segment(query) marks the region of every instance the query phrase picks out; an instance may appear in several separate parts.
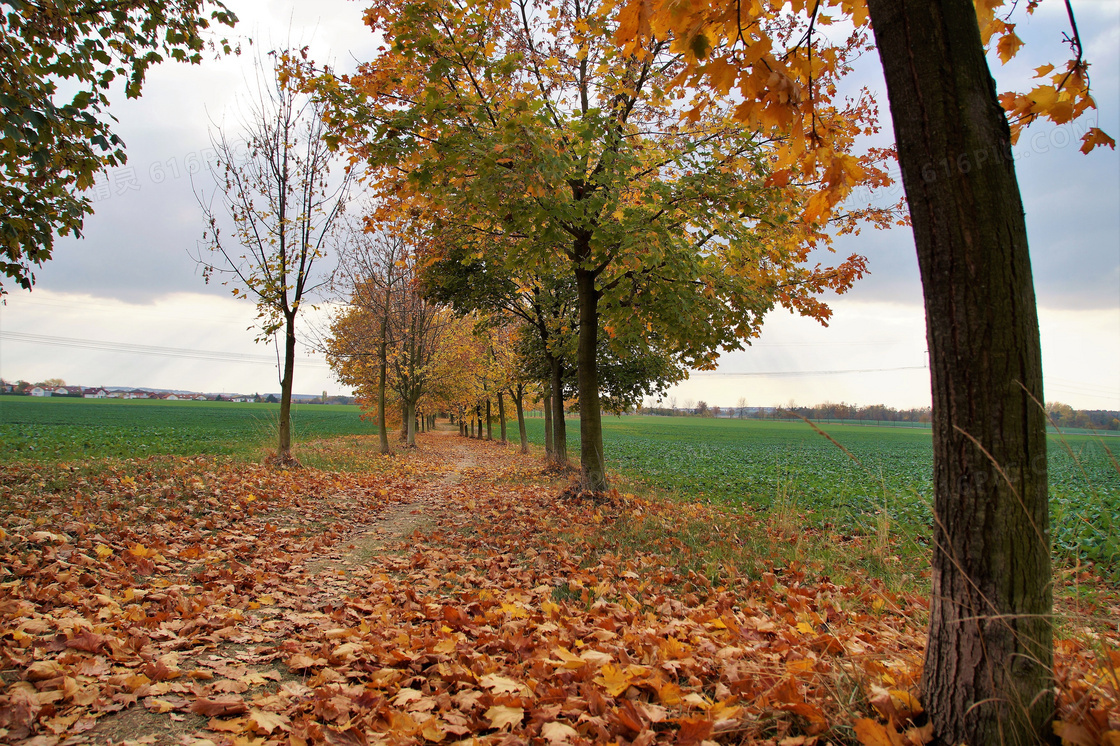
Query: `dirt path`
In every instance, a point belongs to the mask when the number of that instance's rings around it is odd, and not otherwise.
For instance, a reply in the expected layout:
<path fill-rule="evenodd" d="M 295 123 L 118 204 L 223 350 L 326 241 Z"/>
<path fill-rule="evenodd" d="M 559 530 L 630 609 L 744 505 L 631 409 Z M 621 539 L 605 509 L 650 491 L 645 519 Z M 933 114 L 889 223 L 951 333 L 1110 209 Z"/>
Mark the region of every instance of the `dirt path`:
<path fill-rule="evenodd" d="M 390 505 L 367 524 L 355 527 L 354 531 L 345 537 L 335 549 L 308 563 L 307 568 L 310 573 L 324 576 L 324 581 L 331 585 L 357 567 L 369 565 L 382 552 L 398 553 L 404 549 L 400 545 L 407 537 L 431 525 L 442 514 L 448 510 L 451 497 L 462 483 L 464 471 L 475 466 L 477 462 L 472 446 L 454 433 L 446 431 L 435 431 L 429 435 L 440 440 L 451 439 L 446 471 L 418 485 L 407 501 Z"/>
<path fill-rule="evenodd" d="M 212 746 L 242 743 L 216 738 L 209 732 L 224 725 L 212 714 L 224 714 L 216 704 L 212 712 L 193 712 L 187 709 L 192 694 L 198 695 L 206 684 L 208 701 L 220 703 L 225 695 L 253 705 L 279 697 L 303 696 L 308 691 L 306 677 L 282 664 L 284 632 L 293 626 L 321 617 L 354 591 L 354 577 L 392 572 L 388 565 L 409 551 L 413 538 L 441 521 L 456 518 L 456 495 L 463 490 L 465 473 L 478 465 L 478 449 L 492 445 L 461 439 L 456 432 L 436 431 L 425 436 L 420 448 L 437 453 L 435 463 L 428 462 L 406 492 L 361 523 L 352 522 L 347 532 L 286 572 L 294 580 L 252 603 L 239 622 L 217 637 L 210 646 L 160 658 L 178 671 L 190 671 L 190 681 L 174 680 L 169 690 L 157 696 L 125 698 L 122 709 L 98 718 L 89 731 L 63 741 L 50 736 L 34 746 L 55 746 L 59 744 L 190 744 Z M 323 514 L 323 523 L 329 523 L 332 516 Z"/>

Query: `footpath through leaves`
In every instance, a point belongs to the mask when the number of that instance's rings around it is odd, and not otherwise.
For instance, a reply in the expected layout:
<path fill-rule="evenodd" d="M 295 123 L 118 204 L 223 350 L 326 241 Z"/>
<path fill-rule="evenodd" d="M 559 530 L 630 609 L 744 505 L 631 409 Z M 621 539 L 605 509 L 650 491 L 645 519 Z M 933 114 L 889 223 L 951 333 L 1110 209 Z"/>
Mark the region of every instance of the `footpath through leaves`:
<path fill-rule="evenodd" d="M 893 593 L 872 578 L 833 583 L 822 568 L 771 565 L 746 574 L 728 563 L 714 563 L 702 547 L 783 540 L 760 516 L 729 515 L 702 504 L 681 504 L 616 494 L 601 502 L 566 498 L 541 461 L 500 445 L 436 433 L 422 438 L 420 450 L 389 459 L 371 455 L 376 444 L 360 437 L 313 444 L 354 467 L 353 472 L 281 471 L 215 459 L 167 457 L 55 467 L 14 465 L 0 468 L 0 675 L 0 741 L 40 745 L 120 742 L 174 744 L 570 743 L 855 742 L 900 746 L 929 740 L 918 694 L 927 599 L 917 594 Z M 1120 743 L 1120 636 L 1114 624 L 1061 626 L 1057 660 L 1062 710 L 1054 730 L 1067 744 Z M 1098 593 L 1098 617 L 1120 619 L 1115 589 Z M 709 532 L 700 544 L 681 527 L 698 525 Z"/>

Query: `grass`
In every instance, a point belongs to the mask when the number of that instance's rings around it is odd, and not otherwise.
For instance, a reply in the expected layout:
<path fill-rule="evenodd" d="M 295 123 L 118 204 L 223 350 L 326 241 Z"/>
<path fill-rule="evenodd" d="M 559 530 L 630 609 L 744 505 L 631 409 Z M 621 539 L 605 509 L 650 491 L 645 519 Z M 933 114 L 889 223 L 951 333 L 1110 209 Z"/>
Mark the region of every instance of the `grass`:
<path fill-rule="evenodd" d="M 611 417 L 603 421 L 608 468 L 625 480 L 688 501 L 697 500 L 767 512 L 772 520 L 789 528 L 792 542 L 805 525 L 843 537 L 859 536 L 874 539 L 874 557 L 900 556 L 905 563 L 925 555 L 932 520 L 932 434 L 926 429 L 827 424 L 821 428 L 858 458 L 859 464 L 803 422 L 659 417 Z M 1060 563 L 1095 562 L 1120 579 L 1120 475 L 1108 451 L 1109 441 L 1091 436 L 1051 434 L 1048 452 L 1054 554 Z M 568 421 L 568 454 L 578 462 L 579 442 L 578 421 Z M 529 419 L 529 439 L 543 444 L 543 420 Z"/>
<path fill-rule="evenodd" d="M 0 401 L 0 461 L 66 462 L 102 458 L 131 458 L 163 454 L 186 456 L 203 455 L 227 455 L 242 459 L 258 459 L 266 449 L 275 449 L 279 406 L 275 404 L 216 402 L 48 398 L 1 396 Z M 293 404 L 293 442 L 372 432 L 372 426 L 359 418 L 360 410 L 357 406 Z"/>
<path fill-rule="evenodd" d="M 889 575 L 893 566 L 925 558 L 931 522 L 932 460 L 930 433 L 927 429 L 826 424 L 824 430 L 859 458 L 859 464 L 803 422 L 651 417 L 605 418 L 603 424 L 609 468 L 626 482 L 685 501 L 697 501 L 764 513 L 774 529 L 789 537 L 783 553 L 798 552 L 806 526 L 845 544 L 858 536 L 869 571 Z M 50 465 L 54 478 L 65 480 L 76 471 L 97 469 L 97 459 L 164 455 L 222 455 L 252 461 L 274 448 L 278 406 L 267 404 L 64 399 L 0 396 L 0 462 L 27 461 Z M 1120 474 L 1101 441 L 1085 435 L 1052 436 L 1049 461 L 1055 558 L 1067 566 L 1092 561 L 1120 579 Z M 325 469 L 363 471 L 380 468 L 366 444 L 337 437 L 373 433 L 373 425 L 360 419 L 357 406 L 298 404 L 293 407 L 293 439 L 302 462 Z M 569 424 L 569 454 L 578 461 L 578 421 Z M 528 419 L 530 440 L 543 443 L 543 420 Z"/>

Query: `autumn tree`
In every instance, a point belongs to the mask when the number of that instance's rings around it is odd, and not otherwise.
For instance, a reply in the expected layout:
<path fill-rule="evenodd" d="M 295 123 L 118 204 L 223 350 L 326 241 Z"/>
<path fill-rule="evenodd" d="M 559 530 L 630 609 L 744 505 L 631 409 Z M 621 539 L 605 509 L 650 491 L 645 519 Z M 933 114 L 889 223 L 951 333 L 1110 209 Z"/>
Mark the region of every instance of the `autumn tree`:
<path fill-rule="evenodd" d="M 348 307 L 359 311 L 355 313 L 343 313 L 332 322 L 331 334 L 327 341 L 328 360 L 341 379 L 355 386 L 365 385 L 371 363 L 376 364 L 376 415 L 380 452 L 385 455 L 392 453 L 388 437 L 387 406 L 389 351 L 392 340 L 393 307 L 399 295 L 408 291 L 411 278 L 407 272 L 408 265 L 404 260 L 407 250 L 405 240 L 394 231 L 378 230 L 364 223 L 349 226 L 348 239 L 343 242 L 337 283 L 347 294 Z"/>
<path fill-rule="evenodd" d="M 583 487 L 594 492 L 607 486 L 601 424 L 599 337 L 602 328 L 623 347 L 657 330 L 690 366 L 712 365 L 719 350 L 736 348 L 757 332 L 763 315 L 779 302 L 823 320 L 829 311 L 815 296 L 826 289 L 844 291 L 863 270 L 858 256 L 828 268 L 808 263 L 811 247 L 828 239 L 822 219 L 800 220 L 792 206 L 826 191 L 845 195 L 862 180 L 880 184 L 885 177 L 873 158 L 837 157 L 830 173 L 776 161 L 773 143 L 756 129 L 732 120 L 730 107 L 709 107 L 693 120 L 680 119 L 680 102 L 666 87 L 680 71 L 681 58 L 665 41 L 653 40 L 633 56 L 623 55 L 610 39 L 616 28 L 608 4 L 523 0 L 510 4 L 383 1 L 372 4 L 365 18 L 390 43 L 383 54 L 346 79 L 324 78 L 319 88 L 336 103 L 334 120 L 343 141 L 381 172 L 389 189 L 415 194 L 419 207 L 445 223 L 497 239 L 485 254 L 506 268 L 564 267 L 575 286 L 578 309 L 577 362 Z M 860 101 L 821 120 L 829 126 L 858 131 L 868 112 Z"/>
<path fill-rule="evenodd" d="M 833 61 L 836 49 L 814 32 L 815 25 L 833 21 L 825 12 L 840 11 L 859 29 L 871 24 L 882 62 L 923 283 L 933 394 L 935 521 L 931 621 L 922 683 L 923 699 L 940 743 L 1002 744 L 1049 740 L 1053 706 L 1050 548 L 1041 359 L 1023 209 L 1010 151 L 1021 127 L 1042 116 L 1060 124 L 1093 108 L 1080 41 L 1068 2 L 1074 58 L 1062 70 L 1048 64 L 1037 69 L 1039 82 L 1030 93 L 997 95 L 985 57 L 984 45 L 995 39 L 998 53 L 1005 63 L 1022 46 L 1010 21 L 994 12 L 1002 2 L 857 0 L 788 4 L 761 0 L 689 6 L 660 1 L 629 0 L 621 11 L 619 40 L 635 48 L 646 37 L 669 39 L 687 60 L 688 74 L 680 79 L 738 89 L 740 118 L 769 121 L 787 133 L 789 160 L 833 159 L 831 134 L 817 125 L 816 112 L 819 70 Z M 1115 142 L 1095 127 L 1083 136 L 1083 152 Z"/>
<path fill-rule="evenodd" d="M 422 290 L 432 298 L 449 304 L 461 314 L 499 315 L 526 326 L 517 340 L 517 350 L 523 370 L 540 382 L 546 391 L 546 455 L 556 465 L 566 467 L 568 463 L 563 396 L 551 396 L 552 391 L 563 391 L 567 379 L 574 370 L 574 346 L 570 344 L 576 319 L 576 299 L 570 279 L 548 268 L 510 267 L 494 258 L 475 244 L 487 240 L 465 230 L 441 230 L 438 239 L 431 244 L 432 253 L 420 277 Z M 541 365 L 533 364 L 539 358 Z"/>
<path fill-rule="evenodd" d="M 415 285 L 417 252 L 408 237 L 391 233 L 361 239 L 347 253 L 346 272 L 351 290 L 348 304 L 332 323 L 331 338 L 327 340 L 328 359 L 342 380 L 358 388 L 375 388 L 383 452 L 389 452 L 385 429 L 386 387 L 393 390 L 401 407 L 402 433 L 409 448 L 416 445 L 417 407 L 441 375 L 448 372 L 439 365 L 448 330 L 455 323 L 450 311 L 425 299 Z"/>
<path fill-rule="evenodd" d="M 5 275 L 27 290 L 34 284 L 33 268 L 50 259 L 55 236 L 80 235 L 85 217 L 93 212 L 91 201 L 80 193 L 90 188 L 100 170 L 125 163 L 124 143 L 112 131 L 113 116 L 109 112 L 109 93 L 115 80 L 123 78 L 126 97 L 139 98 L 148 68 L 168 58 L 197 64 L 201 61 L 211 24 L 233 25 L 237 19 L 222 3 L 187 0 L 170 4 L 151 0 L 126 0 L 109 4 L 98 2 L 6 2 L 0 20 L 0 119 L 3 123 L 3 147 L 0 151 L 0 207 L 4 216 L 0 232 L 0 265 Z M 231 49 L 223 39 L 216 47 L 229 54 Z"/>
<path fill-rule="evenodd" d="M 217 186 L 212 195 L 198 194 L 208 225 L 202 241 L 207 254 L 198 256 L 207 282 L 215 275 L 226 276 L 235 297 L 255 300 L 258 311 L 258 341 L 271 341 L 276 333 L 282 333 L 283 351 L 277 461 L 291 461 L 291 403 L 295 358 L 297 318 L 306 299 L 327 283 L 329 275 L 318 270 L 347 198 L 351 171 L 332 176 L 332 166 L 338 163 L 337 155 L 327 147 L 322 105 L 300 90 L 289 73 L 290 57 L 286 52 L 273 54 L 270 69 L 258 64 L 257 89 L 238 137 L 219 127 L 212 138 L 218 161 L 211 169 Z"/>

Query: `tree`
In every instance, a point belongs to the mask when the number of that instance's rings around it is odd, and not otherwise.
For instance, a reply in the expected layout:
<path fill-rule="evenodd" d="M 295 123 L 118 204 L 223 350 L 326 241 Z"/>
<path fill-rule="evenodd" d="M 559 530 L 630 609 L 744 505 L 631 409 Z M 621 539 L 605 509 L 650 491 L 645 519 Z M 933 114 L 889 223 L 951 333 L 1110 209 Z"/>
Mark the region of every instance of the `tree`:
<path fill-rule="evenodd" d="M 475 249 L 475 236 L 462 231 L 441 231 L 439 239 L 433 243 L 428 260 L 420 277 L 423 292 L 436 301 L 450 304 L 461 314 L 501 315 L 510 320 L 524 324 L 523 333 L 517 336 L 517 350 L 523 373 L 541 382 L 546 391 L 564 391 L 566 377 L 575 370 L 571 330 L 575 325 L 575 299 L 571 281 L 546 268 L 506 267 L 502 263 L 487 259 L 486 253 Z M 546 455 L 557 466 L 566 468 L 568 464 L 563 396 L 555 397 L 545 394 Z"/>
<path fill-rule="evenodd" d="M 403 238 L 394 231 L 377 231 L 367 225 L 359 226 L 351 225 L 349 231 L 350 240 L 343 245 L 340 281 L 348 289 L 350 306 L 360 309 L 361 315 L 344 314 L 332 323 L 332 335 L 328 343 L 328 358 L 341 379 L 357 386 L 364 380 L 370 357 L 369 344 L 376 344 L 377 380 L 376 386 L 377 418 L 380 453 L 387 455 L 391 453 L 387 425 L 387 399 L 389 348 L 391 343 L 393 310 L 398 294 L 406 291 L 411 279 L 405 259 L 407 248 Z M 344 328 L 348 324 L 369 325 L 359 330 Z"/>
<path fill-rule="evenodd" d="M 258 341 L 270 341 L 278 331 L 284 336 L 277 460 L 280 464 L 291 461 L 291 429 L 290 413 L 295 361 L 296 321 L 303 303 L 329 280 L 317 267 L 344 207 L 352 172 L 331 181 L 331 165 L 338 160 L 326 144 L 322 105 L 298 89 L 289 68 L 294 63 L 287 52 L 274 53 L 269 72 L 258 63 L 258 89 L 243 126 L 244 143 L 237 142 L 220 128 L 212 139 L 219 158 L 212 171 L 218 186 L 210 199 L 198 194 L 209 227 L 202 240 L 209 255 L 199 258 L 207 282 L 215 274 L 229 275 L 234 297 L 255 299 L 258 311 Z M 232 222 L 232 237 L 224 234 L 227 219 Z"/>
<path fill-rule="evenodd" d="M 822 65 L 835 58 L 833 50 L 812 33 L 823 4 L 849 14 L 857 28 L 872 25 L 884 70 L 922 276 L 932 371 L 935 491 L 934 592 L 922 700 L 932 717 L 935 738 L 944 743 L 1022 743 L 1049 738 L 1053 705 L 1049 539 L 1045 443 L 1037 321 L 1023 216 L 1009 150 L 1021 128 L 1041 116 L 1062 123 L 1094 107 L 1075 25 L 1069 38 L 1076 57 L 1061 71 L 1048 64 L 1037 69 L 1040 82 L 1030 93 L 996 95 L 984 54 L 984 43 L 998 36 L 997 52 L 1005 63 L 1022 45 L 1010 23 L 993 12 L 1002 2 L 850 0 L 794 5 L 794 12 L 810 11 L 797 22 L 790 19 L 785 3 L 759 1 L 684 7 L 673 3 L 630 0 L 621 12 L 620 41 L 634 43 L 647 35 L 670 37 L 688 61 L 693 81 L 708 78 L 739 85 L 741 116 L 766 119 L 785 131 L 791 158 L 831 158 L 829 133 L 817 125 L 813 59 Z M 1094 127 L 1083 137 L 1083 153 L 1115 141 Z M 775 83 L 792 91 L 782 99 L 772 95 Z M 1000 103 L 1014 116 L 1010 125 Z M 791 25 L 805 31 L 790 35 Z"/>
<path fill-rule="evenodd" d="M 231 27 L 238 19 L 222 3 L 187 0 L 169 4 L 152 0 L 124 0 L 110 4 L 86 1 L 5 2 L 0 41 L 0 113 L 4 142 L 0 155 L 0 206 L 5 216 L 0 231 L 0 264 L 3 274 L 27 290 L 34 284 L 33 268 L 50 259 L 55 236 L 80 235 L 85 216 L 93 212 L 90 200 L 82 196 L 102 169 L 125 163 L 124 143 L 112 132 L 108 93 L 118 76 L 126 78 L 125 93 L 128 98 L 139 97 L 148 68 L 168 57 L 197 64 L 206 46 L 204 34 L 213 22 Z M 224 39 L 219 43 L 226 54 L 232 50 Z"/>
<path fill-rule="evenodd" d="M 868 2 L 883 65 L 923 283 L 933 392 L 934 514 L 933 592 L 922 691 L 938 737 L 947 743 L 1023 743 L 1049 734 L 1054 709 L 1050 543 L 1041 354 L 1024 214 L 1011 156 L 1011 132 L 988 69 L 974 7 L 969 0 L 911 1 Z M 991 154 L 990 162 L 929 178 L 929 163 L 961 163 L 979 153 Z"/>
<path fill-rule="evenodd" d="M 614 26 L 605 5 L 521 0 L 510 5 L 374 2 L 366 17 L 373 29 L 392 41 L 384 54 L 344 81 L 327 77 L 319 88 L 334 99 L 341 137 L 383 175 L 383 188 L 412 195 L 416 206 L 446 224 L 496 239 L 485 255 L 507 267 L 561 266 L 574 283 L 578 305 L 577 365 L 583 487 L 594 492 L 607 487 L 602 437 L 598 357 L 600 328 L 621 348 L 654 332 L 668 337 L 680 358 L 698 366 L 710 365 L 719 349 L 736 348 L 757 331 L 763 315 L 779 302 L 812 316 L 827 318 L 827 308 L 814 297 L 825 289 L 843 291 L 864 271 L 858 256 L 830 268 L 806 266 L 811 244 L 827 241 L 823 223 L 790 219 L 792 204 L 815 196 L 801 181 L 816 181 L 816 170 L 790 171 L 771 180 L 772 143 L 713 107 L 696 120 L 681 122 L 678 101 L 665 93 L 680 61 L 665 42 L 652 42 L 636 57 L 621 55 L 610 39 Z M 849 158 L 825 180 L 829 189 L 846 196 L 862 180 L 881 183 L 885 176 L 872 159 Z M 859 103 L 827 121 L 848 131 L 864 122 L 867 113 Z"/>
<path fill-rule="evenodd" d="M 364 402 L 376 398 L 382 451 L 389 453 L 386 426 L 386 388 L 394 390 L 401 412 L 402 437 L 410 448 L 416 446 L 418 404 L 445 378 L 463 375 L 454 365 L 460 360 L 453 348 L 455 320 L 449 310 L 422 297 L 414 284 L 417 254 L 404 237 L 389 232 L 359 237 L 356 248 L 349 249 L 344 267 L 351 290 L 349 305 L 333 320 L 327 346 L 328 359 L 341 380 L 365 392 L 372 388 L 378 391 L 375 398 L 363 393 Z M 371 376 L 372 363 L 376 364 L 377 373 Z"/>

